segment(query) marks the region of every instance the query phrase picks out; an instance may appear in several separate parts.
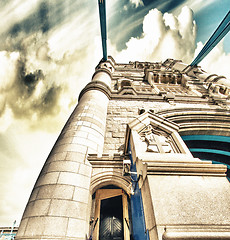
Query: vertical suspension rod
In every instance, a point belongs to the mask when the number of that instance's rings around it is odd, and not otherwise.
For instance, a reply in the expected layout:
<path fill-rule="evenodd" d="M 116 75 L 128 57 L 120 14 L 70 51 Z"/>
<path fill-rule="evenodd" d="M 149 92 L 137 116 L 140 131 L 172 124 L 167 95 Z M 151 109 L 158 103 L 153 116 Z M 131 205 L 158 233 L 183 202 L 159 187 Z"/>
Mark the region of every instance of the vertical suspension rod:
<path fill-rule="evenodd" d="M 102 43 L 103 55 L 103 60 L 106 61 L 107 59 L 107 39 L 106 22 L 106 4 L 105 0 L 98 0 L 99 11 L 100 19 L 101 36 Z"/>

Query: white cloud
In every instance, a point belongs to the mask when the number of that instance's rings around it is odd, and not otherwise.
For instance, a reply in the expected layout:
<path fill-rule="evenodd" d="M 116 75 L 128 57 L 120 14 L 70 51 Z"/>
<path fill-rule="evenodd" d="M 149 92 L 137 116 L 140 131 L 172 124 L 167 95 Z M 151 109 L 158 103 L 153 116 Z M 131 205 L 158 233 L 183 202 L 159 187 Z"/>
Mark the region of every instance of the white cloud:
<path fill-rule="evenodd" d="M 199 64 L 204 70 L 210 73 L 215 74 L 222 76 L 224 76 L 230 79 L 230 70 L 229 66 L 230 60 L 230 53 L 225 53 L 223 46 L 223 41 L 221 41 L 202 61 Z M 203 45 L 200 41 L 197 45 L 196 53 L 195 56 L 198 54 L 201 49 L 202 49 Z"/>
<path fill-rule="evenodd" d="M 141 38 L 131 38 L 127 43 L 127 48 L 121 52 L 116 54 L 115 58 L 119 61 L 124 62 L 131 60 L 156 61 L 164 60 L 170 58 L 180 59 L 188 63 L 192 59 L 195 49 L 196 29 L 196 25 L 193 19 L 193 14 L 191 9 L 184 7 L 178 17 L 167 13 L 163 14 L 156 9 L 150 10 L 148 14 L 145 17 L 143 23 L 143 32 Z"/>
<path fill-rule="evenodd" d="M 22 38 L 21 48 L 0 52 L 0 60 L 1 64 L 0 73 L 0 117 L 0 139 L 10 147 L 10 151 L 0 151 L 1 162 L 0 169 L 0 191 L 5 194 L 0 199 L 0 222 L 10 225 L 15 218 L 19 218 L 23 211 L 27 200 L 38 173 L 50 150 L 76 102 L 80 91 L 91 79 L 94 68 L 102 56 L 99 23 L 95 21 L 95 16 L 98 17 L 98 12 L 92 15 L 85 11 L 77 12 L 73 18 L 69 18 L 54 28 L 46 36 L 38 32 L 31 35 L 22 34 L 16 39 L 7 38 L 8 44 Z M 163 14 L 156 9 L 150 11 L 144 18 L 142 36 L 138 38 L 131 38 L 127 43 L 127 48 L 119 53 L 108 39 L 108 53 L 114 57 L 117 62 L 127 62 L 131 60 L 154 61 L 163 61 L 167 58 L 181 59 L 188 64 L 193 58 L 195 49 L 196 27 L 191 10 L 185 7 L 178 16 L 167 13 Z M 229 54 L 225 54 L 220 44 L 202 63 L 203 68 L 213 73 L 228 74 L 228 64 L 230 60 Z M 128 31 L 141 22 L 140 18 L 133 18 L 124 23 L 119 23 L 123 30 L 119 32 L 119 36 L 123 36 Z M 39 76 L 36 83 L 27 86 L 19 81 L 20 74 L 29 75 Z M 56 89 L 57 95 L 53 101 L 48 101 L 51 105 L 44 105 L 44 98 L 52 88 Z M 33 0 L 33 4 L 26 4 L 27 8 L 37 6 L 40 1 Z M 7 8 L 3 8 L 0 12 L 5 14 L 13 7 L 12 3 Z M 144 2 L 130 0 L 136 7 L 141 6 Z M 25 15 L 21 15 L 19 21 L 32 12 L 30 8 Z M 6 28 L 15 24 L 12 17 L 9 24 Z M 25 99 L 19 98 L 20 94 L 24 94 Z M 26 87 L 32 92 L 25 92 Z M 20 67 L 24 67 L 23 71 L 19 71 Z M 13 1 L 19 4 L 21 0 Z M 112 14 L 113 8 L 109 8 Z M 40 76 L 38 70 L 42 71 Z"/>
<path fill-rule="evenodd" d="M 144 4 L 142 0 L 130 0 L 131 4 L 135 5 L 136 8 L 140 6 L 144 6 Z"/>
<path fill-rule="evenodd" d="M 22 20 L 26 17 L 30 15 L 39 4 L 40 1 L 41 3 L 41 0 L 16 0 L 12 1 L 9 1 L 5 6 L 0 9 L 1 23 L 0 33 L 2 33 L 11 27 L 15 24 Z"/>
<path fill-rule="evenodd" d="M 0 51 L 0 58 L 1 66 L 0 73 L 1 82 L 0 87 L 0 115 L 2 115 L 2 119 L 17 118 L 25 119 L 29 127 L 38 128 L 42 126 L 50 131 L 54 131 L 63 121 L 77 102 L 77 97 L 80 91 L 91 79 L 95 67 L 100 59 L 98 56 L 102 55 L 102 50 L 97 46 L 101 46 L 100 38 L 94 35 L 93 31 L 90 35 L 85 25 L 85 31 L 73 31 L 74 24 L 62 25 L 60 31 L 65 33 L 58 37 L 60 42 L 65 42 L 66 48 L 54 40 L 58 33 L 58 30 L 51 32 L 50 36 L 46 36 L 40 32 L 24 37 L 20 42 L 20 50 L 16 51 Z M 69 32 L 74 32 L 70 38 L 65 37 L 67 30 L 64 28 L 67 27 Z M 5 124 L 0 126 L 0 130 L 5 131 L 10 124 Z M 75 41 L 85 35 L 89 36 L 81 40 L 78 44 L 74 44 Z M 52 128 L 47 127 L 51 121 Z"/>
<path fill-rule="evenodd" d="M 30 33 L 20 32 L 16 40 L 8 34 L 7 41 L 7 50 L 0 51 L 0 60 L 1 64 L 0 73 L 0 157 L 0 192 L 2 193 L 0 199 L 0 220 L 1 224 L 10 226 L 16 218 L 18 223 L 24 209 L 30 193 L 41 168 L 57 137 L 72 111 L 77 102 L 79 93 L 82 89 L 91 79 L 95 67 L 102 56 L 101 42 L 99 36 L 99 26 L 94 17 L 98 16 L 98 12 L 89 16 L 88 12 L 90 8 L 87 10 L 75 12 L 75 16 L 69 17 L 61 24 L 58 25 L 45 34 L 38 31 Z M 20 3 L 20 0 L 9 2 L 8 9 L 13 6 L 12 3 Z M 4 31 L 15 23 L 10 21 L 10 26 L 5 26 Z M 22 16 L 27 17 L 28 13 Z M 10 148 L 7 151 L 6 146 Z"/>
<path fill-rule="evenodd" d="M 17 61 L 18 61 L 20 56 L 19 52 L 14 52 L 0 51 L 0 63 L 1 61 L 0 75 L 1 83 L 0 88 L 0 92 L 10 89 L 13 85 L 15 80 L 16 74 L 17 65 Z"/>

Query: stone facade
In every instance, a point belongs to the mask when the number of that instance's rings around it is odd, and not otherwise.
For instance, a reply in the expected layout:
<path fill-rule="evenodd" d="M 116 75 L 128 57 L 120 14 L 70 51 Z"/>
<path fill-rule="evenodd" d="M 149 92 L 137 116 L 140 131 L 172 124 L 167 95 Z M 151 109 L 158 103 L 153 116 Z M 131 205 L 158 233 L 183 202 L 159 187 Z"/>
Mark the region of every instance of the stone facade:
<path fill-rule="evenodd" d="M 130 168 L 135 165 L 138 185 L 142 200 L 145 226 L 146 239 L 230 239 L 230 186 L 225 173 L 227 169 L 225 165 L 216 165 L 193 157 L 181 137 L 185 135 L 215 135 L 230 136 L 230 120 L 229 81 L 225 77 L 208 74 L 198 67 L 193 68 L 173 59 L 169 59 L 164 62 L 131 62 L 127 64 L 118 64 L 110 56 L 108 61 L 99 63 L 91 82 L 82 90 L 77 106 L 64 127 L 49 156 L 39 176 L 25 210 L 16 239 L 86 239 L 91 236 L 95 240 L 99 238 L 101 216 L 100 211 L 103 200 L 118 196 L 122 197 L 123 224 L 123 235 L 125 240 L 130 239 L 131 234 L 136 239 L 140 239 L 132 229 L 131 224 L 135 219 L 128 207 L 136 193 L 133 187 L 134 181 L 130 173 Z"/>

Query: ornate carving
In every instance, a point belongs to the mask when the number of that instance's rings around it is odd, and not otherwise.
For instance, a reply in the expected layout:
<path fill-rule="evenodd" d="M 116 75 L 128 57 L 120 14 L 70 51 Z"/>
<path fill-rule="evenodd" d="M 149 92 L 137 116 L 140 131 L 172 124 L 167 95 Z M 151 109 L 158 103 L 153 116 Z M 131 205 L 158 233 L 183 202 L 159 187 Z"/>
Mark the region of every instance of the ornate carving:
<path fill-rule="evenodd" d="M 146 151 L 148 152 L 161 153 L 170 153 L 175 152 L 174 148 L 173 147 L 173 142 L 171 136 L 165 132 L 159 129 L 154 129 L 152 125 L 148 125 L 147 127 L 140 132 L 141 140 L 147 143 L 147 147 Z"/>

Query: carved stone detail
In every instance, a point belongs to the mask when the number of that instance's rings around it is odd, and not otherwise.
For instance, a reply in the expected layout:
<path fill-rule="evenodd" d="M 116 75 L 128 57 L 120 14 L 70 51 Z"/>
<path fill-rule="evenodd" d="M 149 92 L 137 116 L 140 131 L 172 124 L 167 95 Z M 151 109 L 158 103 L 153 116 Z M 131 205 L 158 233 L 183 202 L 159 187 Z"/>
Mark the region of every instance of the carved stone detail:
<path fill-rule="evenodd" d="M 146 152 L 163 153 L 171 153 L 176 152 L 174 147 L 172 146 L 174 145 L 173 140 L 171 136 L 165 132 L 159 129 L 154 128 L 152 125 L 148 125 L 147 127 L 140 132 L 140 136 L 143 142 L 146 142 L 147 146 Z"/>

